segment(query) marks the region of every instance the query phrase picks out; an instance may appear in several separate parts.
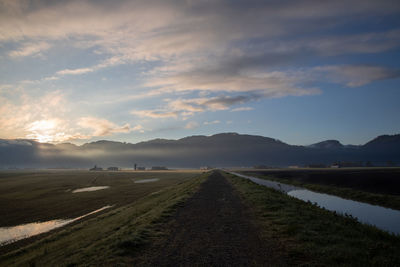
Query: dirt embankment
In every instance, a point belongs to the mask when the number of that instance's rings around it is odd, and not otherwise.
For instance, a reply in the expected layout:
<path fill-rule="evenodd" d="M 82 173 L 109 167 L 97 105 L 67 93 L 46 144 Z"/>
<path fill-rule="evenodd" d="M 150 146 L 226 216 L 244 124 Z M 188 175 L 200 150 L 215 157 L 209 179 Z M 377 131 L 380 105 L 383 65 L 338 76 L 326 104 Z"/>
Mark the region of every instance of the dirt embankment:
<path fill-rule="evenodd" d="M 146 261 L 146 265 L 159 266 L 254 266 L 282 265 L 281 261 L 274 256 L 274 245 L 260 240 L 258 228 L 252 223 L 248 207 L 243 204 L 237 192 L 225 178 L 218 172 L 214 172 L 193 196 L 187 201 L 183 207 L 179 208 L 168 225 L 169 234 L 164 240 L 152 245 L 151 251 L 155 252 Z"/>

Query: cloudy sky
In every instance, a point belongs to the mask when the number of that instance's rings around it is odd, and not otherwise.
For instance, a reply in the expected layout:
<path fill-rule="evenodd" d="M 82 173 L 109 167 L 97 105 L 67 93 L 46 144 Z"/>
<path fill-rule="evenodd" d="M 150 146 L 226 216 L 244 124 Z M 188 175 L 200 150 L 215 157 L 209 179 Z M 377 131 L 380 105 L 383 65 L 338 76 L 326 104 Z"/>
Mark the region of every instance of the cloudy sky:
<path fill-rule="evenodd" d="M 326 139 L 337 139 L 344 143 L 361 144 L 378 135 L 400 133 L 400 1 L 359 0 L 327 1 L 314 0 L 280 1 L 222 0 L 104 1 L 36 1 L 0 0 L 0 138 L 27 138 L 47 142 L 72 142 L 77 144 L 102 139 L 135 142 L 157 138 L 178 138 L 198 134 L 208 135 L 223 132 L 236 132 L 273 137 L 292 144 L 308 144 Z"/>

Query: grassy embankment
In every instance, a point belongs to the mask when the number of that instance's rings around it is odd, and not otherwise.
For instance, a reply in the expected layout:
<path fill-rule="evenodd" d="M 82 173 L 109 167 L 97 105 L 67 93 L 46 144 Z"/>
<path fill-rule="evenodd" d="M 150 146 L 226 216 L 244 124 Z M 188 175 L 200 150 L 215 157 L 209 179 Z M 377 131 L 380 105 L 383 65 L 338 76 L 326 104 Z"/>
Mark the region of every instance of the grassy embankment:
<path fill-rule="evenodd" d="M 374 227 L 358 223 L 355 219 L 341 216 L 320 208 L 312 204 L 301 201 L 269 188 L 257 185 L 250 181 L 230 174 L 225 173 L 225 175 L 239 192 L 247 205 L 252 208 L 256 224 L 260 226 L 262 238 L 266 240 L 275 240 L 283 246 L 282 256 L 287 258 L 290 265 L 330 266 L 335 265 L 360 266 L 400 266 L 400 237 L 391 235 L 379 230 Z"/>
<path fill-rule="evenodd" d="M 121 264 L 128 265 L 134 254 L 149 242 L 158 238 L 163 238 L 163 231 L 161 225 L 166 222 L 173 212 L 191 195 L 196 191 L 198 187 L 206 178 L 208 174 L 203 174 L 198 177 L 161 190 L 150 194 L 128 205 L 117 208 L 81 222 L 67 227 L 29 245 L 18 250 L 10 252 L 0 257 L 0 266 L 19 266 L 23 265 L 38 266 L 109 265 Z"/>
<path fill-rule="evenodd" d="M 300 187 L 306 188 L 313 191 L 318 192 L 334 195 L 344 198 L 381 206 L 389 208 L 394 209 L 400 210 L 400 196 L 387 194 L 381 194 L 358 190 L 353 188 L 348 188 L 339 186 L 305 182 L 295 178 L 291 177 L 290 179 L 278 177 L 272 174 L 266 174 L 255 172 L 249 171 L 244 172 L 240 172 L 243 174 L 260 178 L 279 182 L 294 185 Z"/>

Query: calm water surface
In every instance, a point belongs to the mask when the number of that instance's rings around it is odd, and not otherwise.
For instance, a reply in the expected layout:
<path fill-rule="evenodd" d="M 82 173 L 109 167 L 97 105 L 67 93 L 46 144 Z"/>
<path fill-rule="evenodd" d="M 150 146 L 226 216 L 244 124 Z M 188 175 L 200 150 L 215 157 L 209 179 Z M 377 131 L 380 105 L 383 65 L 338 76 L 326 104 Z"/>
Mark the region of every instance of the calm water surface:
<path fill-rule="evenodd" d="M 0 227 L 0 246 L 2 246 L 19 240 L 47 232 L 54 229 L 61 227 L 90 215 L 112 207 L 113 206 L 105 206 L 101 208 L 76 218 L 70 219 L 58 220 L 54 220 L 43 222 L 37 222 L 31 223 L 10 227 Z"/>
<path fill-rule="evenodd" d="M 273 181 L 266 180 L 233 172 L 230 172 L 233 174 L 243 178 L 251 180 L 255 183 L 275 189 L 285 193 L 291 196 L 307 202 L 309 201 L 318 205 L 319 206 L 331 211 L 334 211 L 340 214 L 347 214 L 357 218 L 360 222 L 376 226 L 380 229 L 399 235 L 400 233 L 400 211 L 356 201 L 341 198 L 336 196 L 315 192 L 302 188 Z"/>
<path fill-rule="evenodd" d="M 151 178 L 153 179 L 149 179 L 137 180 L 133 182 L 135 183 L 147 183 L 159 181 L 159 179 L 157 178 Z"/>
<path fill-rule="evenodd" d="M 109 186 L 94 186 L 92 187 L 88 187 L 76 189 L 72 191 L 72 193 L 89 192 L 94 191 L 101 190 L 109 188 Z"/>

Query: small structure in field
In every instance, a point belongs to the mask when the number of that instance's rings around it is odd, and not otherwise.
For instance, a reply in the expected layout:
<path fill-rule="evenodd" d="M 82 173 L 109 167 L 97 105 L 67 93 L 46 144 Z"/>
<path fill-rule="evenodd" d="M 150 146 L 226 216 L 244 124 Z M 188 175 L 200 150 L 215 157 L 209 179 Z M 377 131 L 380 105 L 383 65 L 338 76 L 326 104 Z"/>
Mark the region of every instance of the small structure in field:
<path fill-rule="evenodd" d="M 119 168 L 117 167 L 108 167 L 107 170 L 110 171 L 119 171 Z"/>
<path fill-rule="evenodd" d="M 104 169 L 100 167 L 99 166 L 98 168 L 96 164 L 94 167 L 89 170 L 92 171 L 101 171 Z"/>
<path fill-rule="evenodd" d="M 168 168 L 164 166 L 154 166 L 153 165 L 152 170 L 168 170 Z"/>
<path fill-rule="evenodd" d="M 201 169 L 199 170 L 210 170 L 214 168 L 210 166 L 203 166 L 199 168 Z"/>
<path fill-rule="evenodd" d="M 146 168 L 144 167 L 139 167 L 141 166 L 137 167 L 137 170 L 144 171 L 142 170 L 146 170 Z"/>

